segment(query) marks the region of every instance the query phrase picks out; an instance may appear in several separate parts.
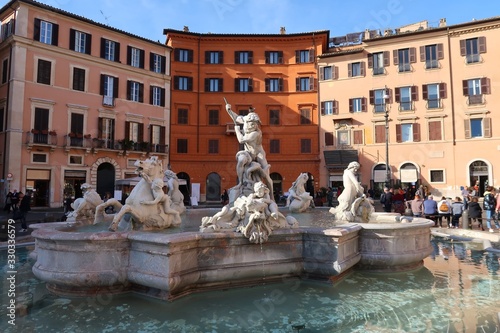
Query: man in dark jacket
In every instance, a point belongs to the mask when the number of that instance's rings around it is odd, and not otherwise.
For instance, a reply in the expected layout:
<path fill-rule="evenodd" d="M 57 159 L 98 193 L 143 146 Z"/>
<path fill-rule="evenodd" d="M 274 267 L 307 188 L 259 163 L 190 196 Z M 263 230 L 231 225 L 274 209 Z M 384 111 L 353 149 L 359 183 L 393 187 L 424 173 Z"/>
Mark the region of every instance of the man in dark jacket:
<path fill-rule="evenodd" d="M 485 212 L 486 218 L 486 223 L 489 230 L 489 232 L 494 232 L 491 225 L 491 220 L 493 219 L 497 230 L 499 230 L 500 226 L 496 217 L 495 214 L 496 201 L 495 196 L 495 191 L 494 187 L 490 186 L 489 185 L 484 193 L 484 195 L 483 208 Z"/>
<path fill-rule="evenodd" d="M 385 187 L 384 190 L 385 191 L 382 193 L 380 198 L 380 202 L 383 206 L 385 212 L 391 212 L 392 210 L 392 194 L 389 188 Z"/>
<path fill-rule="evenodd" d="M 21 228 L 22 228 L 21 232 L 27 232 L 26 216 L 31 209 L 30 207 L 31 205 L 31 195 L 29 191 L 25 194 L 19 193 L 20 202 L 19 206 L 19 210 L 21 214 Z"/>

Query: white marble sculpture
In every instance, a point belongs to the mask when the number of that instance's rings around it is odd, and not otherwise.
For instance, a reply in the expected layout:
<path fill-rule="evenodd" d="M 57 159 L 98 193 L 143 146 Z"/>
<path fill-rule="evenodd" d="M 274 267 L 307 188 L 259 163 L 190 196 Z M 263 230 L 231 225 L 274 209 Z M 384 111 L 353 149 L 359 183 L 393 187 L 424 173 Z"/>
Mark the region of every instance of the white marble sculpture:
<path fill-rule="evenodd" d="M 179 212 L 171 207 L 171 200 L 169 196 L 162 191 L 164 186 L 162 162 L 155 155 L 143 161 L 139 160 L 135 162 L 136 172 L 142 179 L 133 189 L 123 205 L 117 199 L 110 199 L 96 208 L 96 213 L 94 224 L 107 220 L 112 216 L 112 222 L 109 228 L 110 231 L 116 231 L 122 219 L 130 221 L 133 229 L 151 230 L 156 229 L 162 229 L 179 225 L 181 221 Z M 119 211 L 115 214 L 108 214 L 104 211 L 109 207 L 113 207 L 114 211 Z"/>
<path fill-rule="evenodd" d="M 200 232 L 227 231 L 239 231 L 253 243 L 262 243 L 266 241 L 273 230 L 281 228 L 294 228 L 299 226 L 296 219 L 290 216 L 286 217 L 280 213 L 271 195 L 272 191 L 272 181 L 269 175 L 270 166 L 267 162 L 265 152 L 262 146 L 262 133 L 260 129 L 260 119 L 252 107 L 246 116 L 238 115 L 231 110 L 231 105 L 226 103 L 226 109 L 235 123 L 235 130 L 238 141 L 244 146 L 244 150 L 236 153 L 236 171 L 239 183 L 229 190 L 229 204 L 225 205 L 222 210 L 213 216 L 203 218 L 200 228 Z M 243 132 L 240 128 L 239 124 L 243 124 Z"/>
<path fill-rule="evenodd" d="M 292 184 L 289 190 L 289 194 L 287 198 L 286 205 L 290 211 L 295 213 L 300 212 L 305 212 L 310 206 L 313 199 L 309 192 L 305 191 L 305 186 L 309 178 L 308 173 L 301 173 L 296 180 Z"/>
<path fill-rule="evenodd" d="M 71 222 L 85 222 L 94 220 L 96 207 L 101 204 L 103 201 L 97 192 L 93 189 L 91 185 L 87 183 L 83 183 L 80 188 L 81 188 L 83 194 L 83 198 L 78 198 L 70 205 L 74 210 L 67 215 L 66 221 Z"/>
<path fill-rule="evenodd" d="M 166 170 L 165 172 L 166 186 L 169 188 L 167 193 L 170 198 L 172 202 L 170 206 L 181 214 L 185 212 L 186 208 L 184 204 L 184 196 L 179 189 L 179 181 L 176 173 L 171 170 Z"/>
<path fill-rule="evenodd" d="M 343 190 L 339 197 L 338 196 L 339 205 L 330 209 L 330 211 L 334 216 L 335 220 L 346 222 L 353 222 L 368 223 L 371 215 L 374 211 L 374 208 L 370 201 L 365 197 L 363 188 L 358 181 L 356 177 L 356 174 L 360 166 L 358 162 L 351 162 L 344 171 L 343 178 Z"/>

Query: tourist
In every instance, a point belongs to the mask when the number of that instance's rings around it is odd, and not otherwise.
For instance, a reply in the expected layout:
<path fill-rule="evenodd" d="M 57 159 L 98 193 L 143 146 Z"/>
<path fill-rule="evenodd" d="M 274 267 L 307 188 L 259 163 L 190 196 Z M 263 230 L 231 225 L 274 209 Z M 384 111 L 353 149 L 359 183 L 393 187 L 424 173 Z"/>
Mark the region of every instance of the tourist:
<path fill-rule="evenodd" d="M 471 195 L 467 186 L 461 186 L 461 193 L 463 200 L 463 204 L 464 202 L 465 209 L 467 209 L 468 202 L 470 201 L 469 199 Z"/>
<path fill-rule="evenodd" d="M 447 227 L 451 227 L 451 217 L 452 209 L 451 211 L 452 205 L 451 198 L 447 198 L 443 196 L 439 202 L 437 203 L 438 211 L 438 217 L 437 219 L 438 223 L 438 227 L 441 228 L 443 219 L 444 217 L 446 220 L 446 225 Z"/>
<path fill-rule="evenodd" d="M 395 191 L 397 192 L 392 195 L 392 201 L 394 209 L 394 212 L 404 215 L 405 211 L 405 194 L 404 189 L 400 188 Z"/>
<path fill-rule="evenodd" d="M 425 218 L 433 220 L 435 222 L 435 226 L 437 226 L 438 209 L 437 202 L 434 200 L 432 195 L 430 195 L 424 200 L 423 205 L 423 214 Z"/>
<path fill-rule="evenodd" d="M 13 211 L 16 211 L 18 209 L 18 205 L 20 200 L 19 195 L 19 191 L 18 193 L 17 189 L 14 189 L 13 193 L 12 191 L 11 202 L 11 206 Z"/>
<path fill-rule="evenodd" d="M 329 186 L 327 193 L 327 197 L 328 205 L 329 207 L 333 207 L 333 199 L 334 193 L 332 188 L 330 187 Z"/>
<path fill-rule="evenodd" d="M 472 197 L 468 205 L 468 215 L 471 220 L 471 226 L 472 228 L 474 222 L 478 222 L 478 226 L 481 231 L 485 231 L 482 222 L 482 209 L 479 203 L 478 202 L 478 198 L 474 196 L 475 197 Z"/>
<path fill-rule="evenodd" d="M 383 206 L 384 211 L 387 212 L 391 212 L 392 208 L 392 192 L 388 189 L 390 188 L 385 187 L 384 190 L 385 191 L 381 194 L 380 201 L 380 202 Z"/>
<path fill-rule="evenodd" d="M 414 199 L 406 203 L 411 209 L 412 213 L 414 217 L 421 217 L 423 214 L 423 201 L 420 195 L 416 194 Z"/>
<path fill-rule="evenodd" d="M 459 227 L 459 221 L 462 216 L 464 209 L 465 211 L 464 205 L 461 198 L 457 196 L 453 202 L 452 205 L 452 228 L 456 228 L 455 229 Z"/>
<path fill-rule="evenodd" d="M 500 227 L 497 219 L 495 215 L 495 212 L 497 204 L 495 198 L 495 191 L 494 187 L 490 186 L 489 185 L 484 193 L 483 208 L 485 212 L 486 221 L 487 227 L 489 230 L 489 232 L 495 232 L 492 228 L 491 221 L 493 218 L 497 231 Z"/>
<path fill-rule="evenodd" d="M 10 213 L 12 206 L 12 197 L 13 193 L 9 191 L 6 197 L 4 209 L 7 213 Z"/>
<path fill-rule="evenodd" d="M 228 189 L 225 189 L 221 197 L 222 203 L 224 205 L 228 204 L 229 202 L 229 196 L 227 190 Z"/>
<path fill-rule="evenodd" d="M 19 208 L 21 223 L 21 232 L 27 232 L 28 227 L 27 229 L 26 217 L 28 213 L 31 209 L 31 196 L 29 191 L 27 191 L 26 195 L 21 192 L 19 192 L 19 200 L 20 198 Z"/>

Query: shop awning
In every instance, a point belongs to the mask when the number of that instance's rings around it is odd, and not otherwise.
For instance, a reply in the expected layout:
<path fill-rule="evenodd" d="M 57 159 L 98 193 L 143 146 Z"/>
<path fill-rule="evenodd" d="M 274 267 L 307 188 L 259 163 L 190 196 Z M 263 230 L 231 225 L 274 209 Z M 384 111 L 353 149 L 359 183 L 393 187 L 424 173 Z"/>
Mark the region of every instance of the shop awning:
<path fill-rule="evenodd" d="M 345 169 L 349 163 L 354 161 L 358 162 L 358 150 L 333 150 L 331 151 L 324 151 L 324 156 L 326 165 L 328 169 Z"/>

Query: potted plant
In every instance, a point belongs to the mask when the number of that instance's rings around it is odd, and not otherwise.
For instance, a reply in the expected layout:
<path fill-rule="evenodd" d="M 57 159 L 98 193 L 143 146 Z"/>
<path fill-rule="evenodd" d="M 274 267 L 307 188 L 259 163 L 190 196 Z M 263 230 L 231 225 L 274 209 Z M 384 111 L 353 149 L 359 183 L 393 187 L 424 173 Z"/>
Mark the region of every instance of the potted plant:
<path fill-rule="evenodd" d="M 70 132 L 68 135 L 69 137 L 73 138 L 77 135 L 73 132 Z"/>
<path fill-rule="evenodd" d="M 91 138 L 91 134 L 87 134 L 85 135 L 84 136 L 85 139 L 90 139 Z"/>
<path fill-rule="evenodd" d="M 133 148 L 134 142 L 134 141 L 127 139 L 123 139 L 119 141 L 122 146 L 123 149 L 126 150 L 131 150 Z"/>
<path fill-rule="evenodd" d="M 55 130 L 51 130 L 50 132 L 49 130 L 49 135 L 54 136 L 58 135 L 57 134 Z"/>
<path fill-rule="evenodd" d="M 150 147 L 149 144 L 150 146 L 149 142 L 140 142 L 139 146 L 141 151 L 146 152 L 148 152 Z"/>
<path fill-rule="evenodd" d="M 31 132 L 33 134 L 39 134 L 39 130 L 35 129 L 32 129 Z"/>

